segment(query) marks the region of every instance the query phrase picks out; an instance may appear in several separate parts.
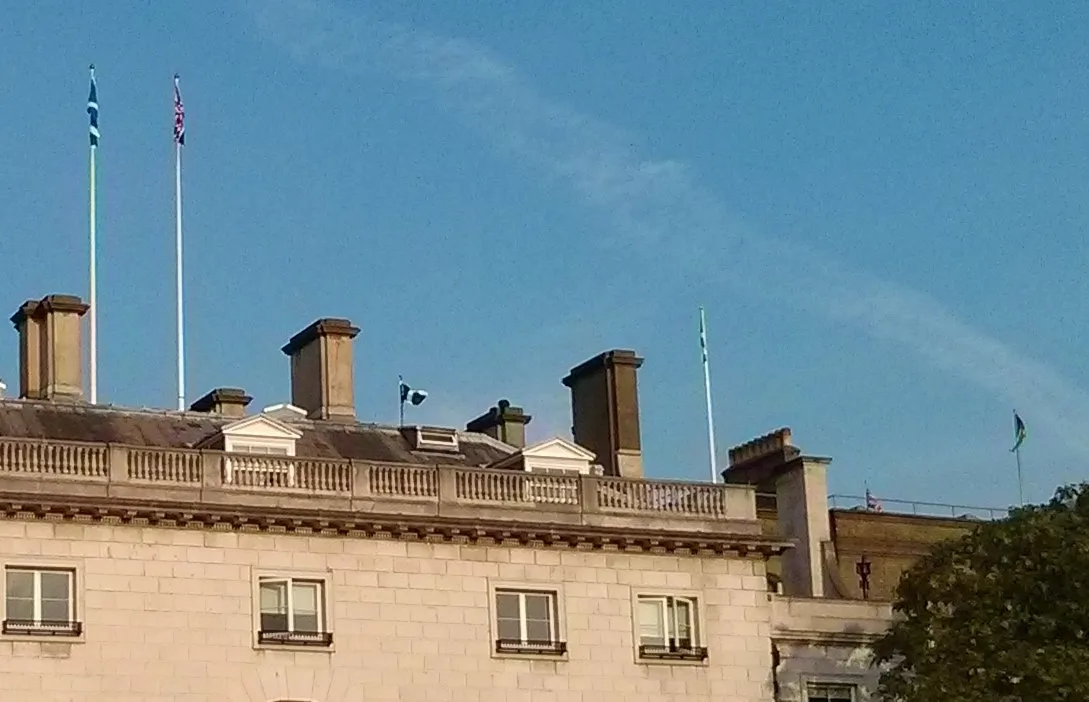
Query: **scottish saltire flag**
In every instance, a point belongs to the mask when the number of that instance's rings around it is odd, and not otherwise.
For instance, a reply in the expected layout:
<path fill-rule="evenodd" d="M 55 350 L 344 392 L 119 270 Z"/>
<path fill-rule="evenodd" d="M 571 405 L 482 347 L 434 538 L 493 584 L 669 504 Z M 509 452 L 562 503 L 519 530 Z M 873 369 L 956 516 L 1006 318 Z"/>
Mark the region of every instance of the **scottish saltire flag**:
<path fill-rule="evenodd" d="M 1015 444 L 1011 450 L 1011 452 L 1016 452 L 1020 447 L 1027 436 L 1027 431 L 1024 423 L 1015 410 L 1014 416 Z"/>
<path fill-rule="evenodd" d="M 427 391 L 419 389 L 412 388 L 401 379 L 399 383 L 400 397 L 401 403 L 409 402 L 414 406 L 418 406 L 426 399 L 428 395 Z"/>
<path fill-rule="evenodd" d="M 90 85 L 87 109 L 89 116 L 89 134 L 90 146 L 97 147 L 99 143 L 100 136 L 98 124 L 98 118 L 99 110 L 98 106 L 96 84 L 93 64 L 90 68 Z"/>
<path fill-rule="evenodd" d="M 174 141 L 179 145 L 185 145 L 184 107 L 180 93 L 179 80 L 179 75 L 175 73 L 174 78 Z"/>

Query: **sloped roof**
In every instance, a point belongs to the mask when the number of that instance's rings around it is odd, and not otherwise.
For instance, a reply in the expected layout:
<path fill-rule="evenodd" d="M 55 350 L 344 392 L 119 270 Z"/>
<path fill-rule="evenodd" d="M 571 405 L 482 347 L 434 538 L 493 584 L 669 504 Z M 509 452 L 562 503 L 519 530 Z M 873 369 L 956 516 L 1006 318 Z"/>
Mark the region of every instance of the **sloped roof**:
<path fill-rule="evenodd" d="M 0 400 L 0 438 L 27 438 L 66 441 L 101 442 L 160 448 L 191 448 L 219 432 L 222 427 L 238 420 L 213 414 L 148 410 L 24 400 Z M 350 459 L 384 462 L 484 466 L 514 453 L 514 448 L 482 433 L 458 432 L 460 453 L 454 454 L 413 450 L 398 428 L 369 424 L 346 424 L 324 421 L 298 421 L 290 424 L 303 433 L 296 445 L 296 456 L 313 458 Z"/>

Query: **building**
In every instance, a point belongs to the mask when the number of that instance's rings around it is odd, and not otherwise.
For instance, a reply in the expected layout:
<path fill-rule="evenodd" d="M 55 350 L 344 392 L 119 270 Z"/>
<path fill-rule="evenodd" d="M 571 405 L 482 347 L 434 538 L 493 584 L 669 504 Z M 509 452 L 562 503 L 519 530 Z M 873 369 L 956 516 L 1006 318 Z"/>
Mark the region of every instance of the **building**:
<path fill-rule="evenodd" d="M 827 483 L 828 458 L 808 456 L 792 443 L 791 430 L 785 427 L 729 450 L 729 467 L 722 473 L 726 483 L 750 485 L 757 490 L 758 516 L 766 533 L 790 538 L 796 546 L 787 552 L 770 556 L 767 566 L 768 589 L 771 595 L 771 634 L 775 664 L 774 688 L 779 702 L 864 702 L 877 699 L 878 672 L 872 664 L 870 645 L 886 631 L 893 617 L 891 604 L 900 575 L 938 542 L 964 535 L 981 518 L 1004 517 L 1004 510 L 917 503 L 891 503 L 889 512 L 865 498 L 847 498 L 852 507 L 830 507 Z"/>
<path fill-rule="evenodd" d="M 637 393 L 638 356 L 624 349 L 605 352 L 573 368 L 563 381 L 571 390 L 574 435 L 525 446 L 526 413 L 503 401 L 459 431 L 438 427 L 386 427 L 359 423 L 354 414 L 352 345 L 359 330 L 345 320 L 320 319 L 283 346 L 291 368 L 291 401 L 251 414 L 243 390 L 213 389 L 184 413 L 90 406 L 82 400 L 81 318 L 87 307 L 76 297 L 51 296 L 23 304 L 12 318 L 21 348 L 18 399 L 0 400 L 0 554 L 5 596 L 0 604 L 0 690 L 13 702 L 345 702 L 357 700 L 558 702 L 576 700 L 763 702 L 772 700 L 776 674 L 772 642 L 775 608 L 803 616 L 767 594 L 767 561 L 781 557 L 787 573 L 792 541 L 761 524 L 754 485 L 662 482 L 643 478 Z"/>

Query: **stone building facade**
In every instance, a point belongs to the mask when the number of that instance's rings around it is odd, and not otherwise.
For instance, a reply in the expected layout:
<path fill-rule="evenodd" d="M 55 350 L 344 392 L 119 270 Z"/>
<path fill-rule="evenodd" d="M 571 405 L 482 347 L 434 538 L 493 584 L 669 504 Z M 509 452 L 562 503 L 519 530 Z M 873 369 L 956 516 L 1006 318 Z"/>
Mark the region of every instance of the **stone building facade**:
<path fill-rule="evenodd" d="M 248 397 L 240 389 L 216 388 L 183 413 L 87 406 L 81 399 L 80 316 L 87 308 L 76 298 L 53 296 L 24 304 L 13 318 L 22 351 L 18 399 L 0 400 L 0 559 L 5 594 L 0 604 L 0 689 L 14 702 L 343 702 L 359 700 L 560 702 L 570 700 L 770 702 L 775 692 L 766 562 L 790 547 L 789 540 L 761 529 L 753 486 L 645 480 L 639 442 L 636 373 L 642 361 L 630 351 L 609 351 L 573 368 L 569 376 L 577 443 L 560 438 L 525 447 L 526 414 L 505 401 L 469 423 L 470 432 L 436 427 L 380 427 L 355 421 L 351 343 L 359 330 L 344 320 L 319 320 L 295 336 L 282 350 L 291 358 L 291 402 L 247 414 Z"/>
<path fill-rule="evenodd" d="M 891 622 L 890 599 L 900 573 L 937 541 L 964 533 L 971 521 L 829 507 L 826 458 L 803 455 L 785 428 L 734 448 L 722 484 L 645 479 L 640 440 L 637 374 L 643 360 L 628 350 L 610 350 L 574 367 L 562 381 L 571 391 L 574 441 L 559 437 L 526 446 L 527 413 L 503 400 L 460 430 L 438 427 L 384 427 L 357 422 L 353 392 L 353 342 L 359 330 L 346 320 L 318 319 L 282 347 L 291 362 L 291 401 L 252 413 L 240 388 L 214 388 L 184 412 L 134 410 L 83 403 L 80 318 L 88 308 L 76 297 L 51 296 L 24 303 L 12 318 L 21 348 L 18 398 L 0 400 L 0 688 L 4 702 L 346 702 L 358 700 L 560 702 L 570 701 L 863 702 L 877 699 L 869 646 Z"/>

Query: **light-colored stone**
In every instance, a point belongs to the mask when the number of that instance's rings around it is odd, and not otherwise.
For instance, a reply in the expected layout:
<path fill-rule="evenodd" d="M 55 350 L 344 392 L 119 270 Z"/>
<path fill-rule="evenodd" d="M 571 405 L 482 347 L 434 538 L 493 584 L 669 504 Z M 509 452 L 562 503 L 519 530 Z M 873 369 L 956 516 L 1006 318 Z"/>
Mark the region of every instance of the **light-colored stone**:
<path fill-rule="evenodd" d="M 763 563 L 759 559 L 611 553 L 546 547 L 457 545 L 357 538 L 255 533 L 223 534 L 151 527 L 2 522 L 5 565 L 66 564 L 78 570 L 77 618 L 85 624 L 83 638 L 76 643 L 32 642 L 0 636 L 0 689 L 14 702 L 353 702 L 357 700 L 585 702 L 680 701 L 771 702 L 770 604 L 764 593 Z M 254 578 L 259 574 L 302 571 L 328 576 L 334 650 L 272 650 L 254 647 Z M 537 581 L 554 586 L 561 595 L 568 653 L 565 660 L 495 657 L 490 591 L 498 584 Z M 643 588 L 660 592 L 674 589 L 698 595 L 709 660 L 706 665 L 636 663 L 633 599 Z M 40 556 L 46 543 L 60 555 Z"/>

